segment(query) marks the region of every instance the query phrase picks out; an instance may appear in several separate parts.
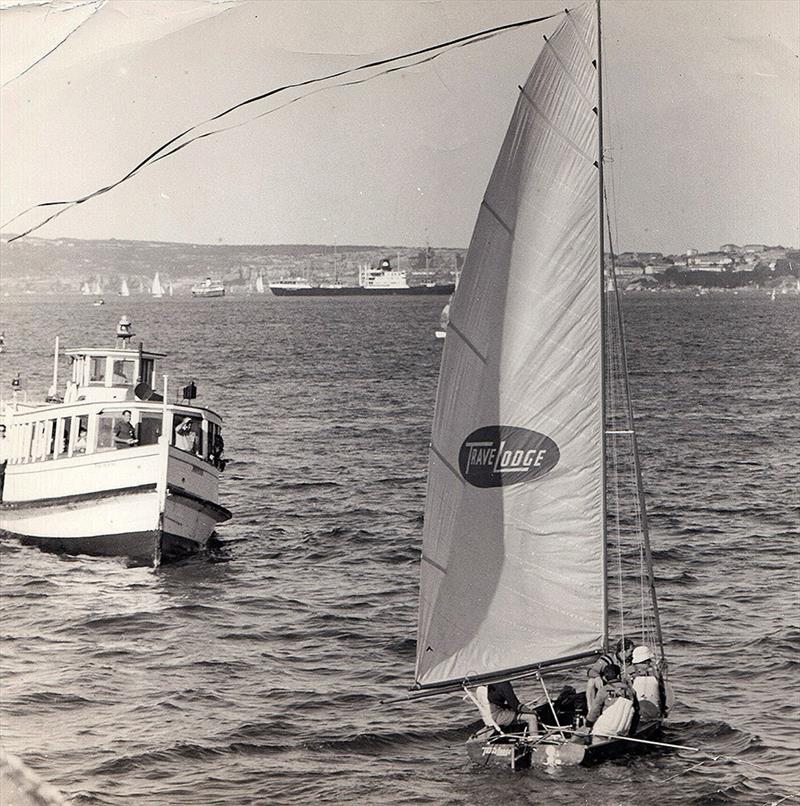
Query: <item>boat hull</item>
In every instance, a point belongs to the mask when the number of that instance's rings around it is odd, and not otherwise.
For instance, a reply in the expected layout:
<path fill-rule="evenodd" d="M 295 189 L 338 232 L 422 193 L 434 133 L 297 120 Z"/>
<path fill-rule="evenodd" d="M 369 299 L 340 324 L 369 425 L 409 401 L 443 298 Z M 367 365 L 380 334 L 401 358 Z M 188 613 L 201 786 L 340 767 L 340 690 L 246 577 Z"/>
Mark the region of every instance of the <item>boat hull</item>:
<path fill-rule="evenodd" d="M 408 296 L 431 295 L 448 295 L 453 293 L 455 285 L 451 283 L 431 286 L 417 286 L 390 288 L 353 286 L 355 287 L 318 287 L 306 288 L 270 287 L 271 292 L 277 296 Z"/>
<path fill-rule="evenodd" d="M 494 731 L 489 728 L 483 728 L 466 741 L 466 750 L 469 757 L 475 764 L 509 767 L 514 771 L 531 767 L 588 766 L 624 755 L 645 752 L 653 746 L 623 739 L 595 737 L 591 744 L 566 738 L 562 740 L 557 734 L 550 737 L 547 741 L 531 742 L 510 737 L 492 738 Z M 652 741 L 660 734 L 661 722 L 657 720 L 641 724 L 630 738 Z"/>
<path fill-rule="evenodd" d="M 69 468 L 56 468 L 54 463 L 24 468 L 24 478 L 6 478 L 7 487 L 30 493 L 0 502 L 0 533 L 50 552 L 125 557 L 133 564 L 156 564 L 181 558 L 206 549 L 217 525 L 231 518 L 230 512 L 215 502 L 217 479 L 216 470 L 191 455 L 170 447 L 168 457 L 166 495 L 161 493 L 157 480 L 161 457 L 142 448 L 138 465 L 141 483 L 134 486 L 111 486 L 122 477 L 115 464 L 130 473 L 138 449 L 111 454 L 101 467 L 86 464 L 92 457 L 77 460 L 85 463 L 81 477 L 85 485 L 92 476 L 92 470 L 102 473 L 106 489 L 63 490 Z M 47 490 L 60 489 L 63 494 L 45 497 L 29 494 L 35 489 Z M 72 479 L 77 469 L 72 467 Z"/>
<path fill-rule="evenodd" d="M 206 291 L 198 290 L 192 290 L 192 296 L 195 297 L 210 298 L 223 297 L 225 296 L 225 292 L 224 288 L 219 290 Z"/>

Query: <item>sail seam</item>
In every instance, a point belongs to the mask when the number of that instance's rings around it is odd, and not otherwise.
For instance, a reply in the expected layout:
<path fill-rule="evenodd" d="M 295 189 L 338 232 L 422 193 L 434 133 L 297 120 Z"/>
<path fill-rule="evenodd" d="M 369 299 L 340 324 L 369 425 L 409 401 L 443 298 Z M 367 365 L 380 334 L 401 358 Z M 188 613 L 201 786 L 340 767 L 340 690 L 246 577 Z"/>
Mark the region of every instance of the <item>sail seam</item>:
<path fill-rule="evenodd" d="M 487 363 L 487 357 L 482 354 L 463 333 L 458 328 L 451 320 L 448 324 L 448 332 L 451 330 L 464 342 L 466 346 L 470 348 L 475 355 L 480 359 L 483 364 Z"/>
<path fill-rule="evenodd" d="M 454 467 L 439 451 L 435 446 L 431 445 L 430 448 L 431 452 L 435 454 L 439 459 L 451 472 L 455 476 L 460 479 L 460 474 Z"/>
<path fill-rule="evenodd" d="M 500 216 L 491 206 L 485 198 L 482 201 L 482 206 L 486 208 L 496 220 L 507 232 L 513 239 L 514 236 L 514 231 Z"/>
<path fill-rule="evenodd" d="M 590 107 L 594 106 L 593 102 L 581 87 L 569 69 L 565 65 L 560 56 L 551 43 L 549 39 L 546 44 L 550 52 L 559 65 L 562 69 L 564 75 L 579 94 Z M 582 39 L 578 35 L 579 40 L 586 48 L 585 44 Z"/>
<path fill-rule="evenodd" d="M 588 58 L 590 62 L 594 62 L 595 58 L 594 54 L 591 51 L 587 42 L 586 42 L 584 33 L 579 29 L 576 22 L 575 23 L 574 15 L 570 13 L 566 13 L 566 19 L 570 22 L 575 32 L 576 37 L 580 43 L 585 54 Z"/>
<path fill-rule="evenodd" d="M 447 574 L 446 568 L 442 566 L 436 562 L 426 555 L 422 554 L 421 557 L 421 561 L 426 562 L 438 570 L 443 574 Z"/>
<path fill-rule="evenodd" d="M 546 123 L 552 132 L 581 156 L 593 165 L 597 160 L 588 154 L 572 139 L 563 134 L 558 127 L 556 127 L 552 121 L 530 97 L 523 87 L 521 94 L 532 108 Z"/>

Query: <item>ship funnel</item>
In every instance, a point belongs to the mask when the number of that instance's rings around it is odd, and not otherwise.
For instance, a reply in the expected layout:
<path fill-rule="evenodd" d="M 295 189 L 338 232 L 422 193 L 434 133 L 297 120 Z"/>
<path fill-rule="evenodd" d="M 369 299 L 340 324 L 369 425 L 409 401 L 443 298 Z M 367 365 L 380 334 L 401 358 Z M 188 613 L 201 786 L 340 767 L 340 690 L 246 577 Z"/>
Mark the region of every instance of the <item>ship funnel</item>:
<path fill-rule="evenodd" d="M 117 346 L 123 348 L 128 348 L 130 339 L 135 335 L 132 329 L 132 325 L 129 319 L 123 315 L 118 324 L 116 333 L 117 337 Z"/>

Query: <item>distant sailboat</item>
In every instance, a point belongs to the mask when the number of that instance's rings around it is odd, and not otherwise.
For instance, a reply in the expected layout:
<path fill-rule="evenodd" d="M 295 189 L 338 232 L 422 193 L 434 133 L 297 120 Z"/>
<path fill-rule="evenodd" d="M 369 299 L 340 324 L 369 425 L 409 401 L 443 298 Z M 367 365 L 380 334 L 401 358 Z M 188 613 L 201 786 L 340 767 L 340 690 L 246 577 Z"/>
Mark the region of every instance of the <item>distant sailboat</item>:
<path fill-rule="evenodd" d="M 589 5 L 570 10 L 541 53 L 522 91 L 482 203 L 453 304 L 443 354 L 430 448 L 421 563 L 416 668 L 412 699 L 463 692 L 478 705 L 485 726 L 466 742 L 472 760 L 520 767 L 588 763 L 654 741 L 667 707 L 660 695 L 667 671 L 658 612 L 641 475 L 628 382 L 619 293 L 611 273 L 611 291 L 605 292 L 599 4 L 596 18 Z M 633 721 L 633 697 L 619 696 L 624 718 L 612 722 L 604 713 L 587 728 L 586 667 L 614 648 L 612 636 L 631 637 L 652 655 L 658 702 Z M 534 724 L 496 723 L 486 699 L 487 686 L 514 679 L 534 680 L 540 693 Z"/>
<path fill-rule="evenodd" d="M 265 294 L 265 288 L 262 274 L 259 272 L 255 282 L 255 291 L 260 294 Z"/>
<path fill-rule="evenodd" d="M 122 278 L 121 285 L 119 293 L 120 296 L 127 297 L 130 295 L 128 284 L 126 278 Z"/>
<path fill-rule="evenodd" d="M 174 289 L 171 280 L 168 284 L 167 288 L 167 292 L 168 296 L 172 297 L 174 294 Z"/>
<path fill-rule="evenodd" d="M 449 313 L 452 300 L 452 294 L 451 296 L 446 304 L 443 308 L 440 315 L 440 328 L 435 330 L 435 337 L 438 339 L 444 339 L 446 336 L 446 332 L 449 321 Z"/>
<path fill-rule="evenodd" d="M 92 291 L 90 286 L 88 282 L 85 281 L 82 285 L 81 288 L 81 294 L 83 295 L 87 295 L 87 296 L 92 294 Z"/>
<path fill-rule="evenodd" d="M 160 298 L 164 296 L 164 291 L 160 281 L 159 274 L 160 273 L 156 272 L 152 284 L 151 290 L 151 294 L 153 297 Z"/>
<path fill-rule="evenodd" d="M 91 294 L 95 296 L 102 296 L 102 289 L 99 277 L 96 278 L 91 288 Z"/>

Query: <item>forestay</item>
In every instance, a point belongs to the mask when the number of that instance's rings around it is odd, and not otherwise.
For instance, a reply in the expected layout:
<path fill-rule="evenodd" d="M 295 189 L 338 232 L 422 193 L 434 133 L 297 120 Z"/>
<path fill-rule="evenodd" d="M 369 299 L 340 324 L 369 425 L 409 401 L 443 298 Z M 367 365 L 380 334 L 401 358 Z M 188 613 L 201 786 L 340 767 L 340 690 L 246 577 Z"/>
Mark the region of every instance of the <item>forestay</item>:
<path fill-rule="evenodd" d="M 423 688 L 534 666 L 600 649 L 604 639 L 604 601 L 601 310 L 601 263 L 599 235 L 596 25 L 590 7 L 570 11 L 543 49 L 521 93 L 479 213 L 463 272 L 451 308 L 434 418 L 424 529 L 416 683 Z"/>

